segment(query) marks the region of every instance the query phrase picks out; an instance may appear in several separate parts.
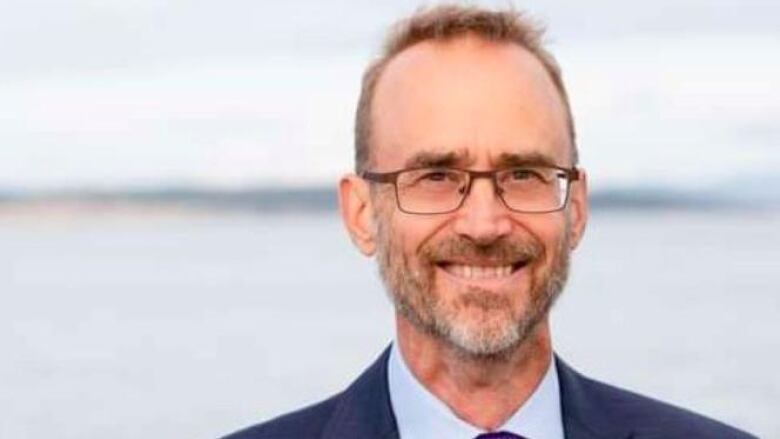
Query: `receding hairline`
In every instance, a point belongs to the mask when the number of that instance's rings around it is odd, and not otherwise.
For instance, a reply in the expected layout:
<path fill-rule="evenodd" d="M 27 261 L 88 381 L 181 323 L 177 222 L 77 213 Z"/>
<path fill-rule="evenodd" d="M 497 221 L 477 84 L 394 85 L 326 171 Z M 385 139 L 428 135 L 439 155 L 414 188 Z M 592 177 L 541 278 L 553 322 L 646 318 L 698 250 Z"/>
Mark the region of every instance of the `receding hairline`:
<path fill-rule="evenodd" d="M 459 88 L 486 87 L 483 91 L 496 93 L 492 98 L 483 101 L 484 105 L 494 107 L 512 95 L 512 108 L 528 114 L 520 119 L 506 120 L 503 126 L 510 126 L 541 115 L 538 124 L 550 123 L 549 130 L 555 134 L 554 144 L 556 149 L 565 155 L 560 156 L 565 164 L 569 159 L 569 139 L 567 133 L 567 111 L 553 83 L 541 62 L 529 51 L 520 45 L 504 41 L 490 41 L 470 33 L 444 40 L 425 40 L 408 47 L 388 60 L 378 78 L 373 92 L 371 118 L 371 165 L 373 170 L 383 148 L 394 148 L 400 145 L 382 142 L 387 132 L 386 118 L 392 113 L 400 117 L 414 109 L 402 103 L 403 113 L 389 112 L 391 107 L 399 108 L 399 96 L 413 96 L 425 100 L 422 96 L 449 96 Z M 463 143 L 451 138 L 457 144 L 418 145 L 418 147 L 462 147 Z M 517 138 L 512 141 L 519 147 L 525 143 L 525 139 Z M 448 85 L 444 88 L 439 88 L 442 82 Z"/>
<path fill-rule="evenodd" d="M 500 52 L 518 54 L 524 60 L 529 60 L 543 70 L 545 75 L 549 77 L 543 62 L 529 49 L 512 41 L 496 40 L 489 40 L 478 34 L 472 32 L 468 32 L 461 35 L 457 35 L 446 39 L 432 39 L 420 41 L 406 47 L 384 61 L 378 74 L 374 86 L 375 93 L 377 85 L 392 67 L 417 57 L 426 58 L 431 56 L 446 55 L 454 53 L 469 53 L 469 56 L 487 54 L 491 52 Z M 554 86 L 552 79 L 549 83 Z"/>

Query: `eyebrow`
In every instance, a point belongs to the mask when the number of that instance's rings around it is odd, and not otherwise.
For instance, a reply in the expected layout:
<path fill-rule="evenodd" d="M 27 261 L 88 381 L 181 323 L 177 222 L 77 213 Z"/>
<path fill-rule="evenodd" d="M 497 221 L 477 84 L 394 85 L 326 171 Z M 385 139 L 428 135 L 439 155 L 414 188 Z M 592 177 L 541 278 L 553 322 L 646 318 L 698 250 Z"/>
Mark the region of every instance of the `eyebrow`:
<path fill-rule="evenodd" d="M 562 166 L 550 157 L 544 154 L 536 152 L 518 154 L 514 153 L 501 153 L 495 163 L 495 165 L 500 168 L 511 167 L 534 166 L 546 166 L 557 167 Z"/>
<path fill-rule="evenodd" d="M 406 160 L 404 166 L 407 169 L 429 167 L 467 167 L 473 161 L 469 157 L 468 151 L 458 152 L 453 151 L 445 152 L 421 151 Z M 562 166 L 550 157 L 544 154 L 536 152 L 529 153 L 501 153 L 493 165 L 498 168 L 533 166 L 550 166 L 555 167 Z"/>
<path fill-rule="evenodd" d="M 466 151 L 460 152 L 451 151 L 449 152 L 443 152 L 421 151 L 409 158 L 405 163 L 405 168 L 438 167 L 453 167 L 457 165 L 463 165 L 469 162 L 468 154 Z"/>

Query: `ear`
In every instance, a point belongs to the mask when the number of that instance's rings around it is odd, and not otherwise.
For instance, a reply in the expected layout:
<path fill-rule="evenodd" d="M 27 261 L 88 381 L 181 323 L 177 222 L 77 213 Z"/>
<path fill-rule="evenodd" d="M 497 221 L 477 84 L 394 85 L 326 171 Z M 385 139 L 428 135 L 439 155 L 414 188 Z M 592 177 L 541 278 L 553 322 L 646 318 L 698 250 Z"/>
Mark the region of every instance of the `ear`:
<path fill-rule="evenodd" d="M 570 225 L 571 223 L 569 242 L 572 250 L 577 247 L 584 234 L 588 219 L 589 211 L 587 181 L 587 175 L 584 169 L 578 167 L 579 175 L 579 179 L 572 182 L 569 204 Z"/>
<path fill-rule="evenodd" d="M 342 177 L 339 183 L 339 203 L 342 219 L 352 241 L 362 253 L 371 257 L 376 251 L 376 225 L 374 219 L 374 207 L 371 201 L 370 189 L 366 181 L 354 174 L 350 174 Z"/>

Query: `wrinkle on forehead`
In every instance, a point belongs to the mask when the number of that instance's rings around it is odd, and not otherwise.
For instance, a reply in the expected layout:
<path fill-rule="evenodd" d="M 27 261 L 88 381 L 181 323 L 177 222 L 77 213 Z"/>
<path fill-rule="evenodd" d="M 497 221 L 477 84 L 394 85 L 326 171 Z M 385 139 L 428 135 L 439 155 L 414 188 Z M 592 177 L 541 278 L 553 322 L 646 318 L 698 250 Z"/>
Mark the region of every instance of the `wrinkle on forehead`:
<path fill-rule="evenodd" d="M 467 148 L 449 151 L 441 150 L 421 150 L 411 156 L 404 162 L 403 169 L 407 169 L 427 167 L 445 167 L 465 169 L 470 169 L 474 167 L 477 161 Z M 546 154 L 534 151 L 525 153 L 521 152 L 503 152 L 494 157 L 489 157 L 489 169 L 496 169 L 519 166 L 566 166 L 562 163 L 558 163 L 553 157 Z"/>

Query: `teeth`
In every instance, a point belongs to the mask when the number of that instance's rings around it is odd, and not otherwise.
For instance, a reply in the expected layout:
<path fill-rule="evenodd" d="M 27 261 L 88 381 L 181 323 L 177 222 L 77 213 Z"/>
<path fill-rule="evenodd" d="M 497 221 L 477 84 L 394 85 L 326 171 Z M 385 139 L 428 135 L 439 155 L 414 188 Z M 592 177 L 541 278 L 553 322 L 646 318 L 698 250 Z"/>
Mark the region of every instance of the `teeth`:
<path fill-rule="evenodd" d="M 469 279 L 480 279 L 506 277 L 512 274 L 512 265 L 498 266 L 476 266 L 451 264 L 446 267 L 446 269 L 449 273 L 462 278 Z"/>

